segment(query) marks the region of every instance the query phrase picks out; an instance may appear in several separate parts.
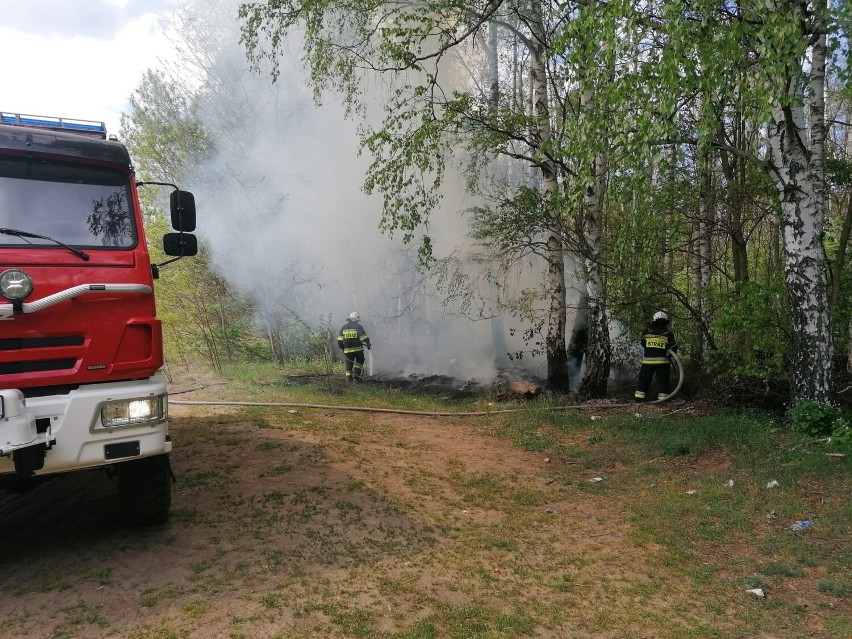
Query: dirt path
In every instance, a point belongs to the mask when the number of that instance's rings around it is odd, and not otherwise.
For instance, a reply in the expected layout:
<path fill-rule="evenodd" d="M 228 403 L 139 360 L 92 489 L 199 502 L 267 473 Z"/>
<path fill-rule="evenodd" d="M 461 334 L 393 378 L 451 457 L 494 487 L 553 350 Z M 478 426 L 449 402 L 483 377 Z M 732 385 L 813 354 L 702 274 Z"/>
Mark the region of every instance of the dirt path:
<path fill-rule="evenodd" d="M 254 412 L 178 407 L 172 408 L 175 484 L 172 519 L 164 528 L 131 530 L 114 523 L 111 486 L 101 474 L 72 475 L 52 481 L 24 499 L 5 499 L 0 526 L 1 637 L 169 639 L 173 638 L 398 637 L 639 637 L 674 636 L 710 613 L 723 626 L 725 611 L 682 610 L 676 584 L 655 561 L 656 549 L 635 547 L 620 505 L 590 491 L 579 498 L 576 490 L 549 481 L 547 460 L 487 434 L 488 424 L 403 416 L 290 411 Z"/>

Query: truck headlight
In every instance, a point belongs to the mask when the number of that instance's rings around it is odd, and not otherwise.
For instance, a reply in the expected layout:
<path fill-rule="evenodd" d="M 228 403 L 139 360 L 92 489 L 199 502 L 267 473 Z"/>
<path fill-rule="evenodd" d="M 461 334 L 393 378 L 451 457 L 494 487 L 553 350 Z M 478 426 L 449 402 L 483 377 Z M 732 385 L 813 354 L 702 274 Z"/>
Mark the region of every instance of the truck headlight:
<path fill-rule="evenodd" d="M 154 397 L 112 401 L 104 404 L 101 409 L 101 424 L 103 428 L 115 428 L 161 422 L 166 418 L 166 403 L 164 394 Z"/>
<path fill-rule="evenodd" d="M 0 294 L 8 299 L 12 301 L 17 301 L 22 300 L 29 296 L 33 288 L 33 282 L 31 277 L 25 272 L 18 269 L 10 269 L 0 273 Z"/>

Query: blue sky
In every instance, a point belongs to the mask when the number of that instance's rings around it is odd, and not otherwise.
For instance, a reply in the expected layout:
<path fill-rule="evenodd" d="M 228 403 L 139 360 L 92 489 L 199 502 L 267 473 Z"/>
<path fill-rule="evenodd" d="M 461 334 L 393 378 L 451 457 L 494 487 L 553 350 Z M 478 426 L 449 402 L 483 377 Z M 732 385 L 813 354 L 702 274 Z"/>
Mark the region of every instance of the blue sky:
<path fill-rule="evenodd" d="M 145 69 L 159 66 L 159 60 L 170 58 L 172 46 L 162 29 L 162 18 L 177 8 L 178 0 L 0 0 L 0 111 L 104 121 L 110 133 L 118 133 L 121 112 L 127 110 L 127 101 Z"/>

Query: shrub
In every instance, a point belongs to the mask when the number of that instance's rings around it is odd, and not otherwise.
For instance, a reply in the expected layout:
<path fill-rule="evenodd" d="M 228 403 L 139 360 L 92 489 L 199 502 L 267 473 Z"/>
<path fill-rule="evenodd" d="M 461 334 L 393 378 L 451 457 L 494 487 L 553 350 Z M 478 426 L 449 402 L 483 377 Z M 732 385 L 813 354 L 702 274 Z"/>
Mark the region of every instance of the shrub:
<path fill-rule="evenodd" d="M 789 412 L 790 423 L 794 431 L 804 435 L 815 437 L 823 437 L 830 436 L 848 440 L 851 436 L 849 420 L 845 416 L 840 408 L 831 404 L 819 402 L 814 400 L 803 400 L 792 407 Z"/>

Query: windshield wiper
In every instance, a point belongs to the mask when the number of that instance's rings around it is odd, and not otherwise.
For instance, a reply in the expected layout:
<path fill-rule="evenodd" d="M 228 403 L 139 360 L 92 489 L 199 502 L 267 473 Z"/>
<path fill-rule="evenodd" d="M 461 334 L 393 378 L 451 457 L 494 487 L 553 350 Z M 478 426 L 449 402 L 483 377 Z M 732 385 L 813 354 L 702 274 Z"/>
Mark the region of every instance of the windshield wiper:
<path fill-rule="evenodd" d="M 0 234 L 20 237 L 23 238 L 34 238 L 46 240 L 54 243 L 67 249 L 85 261 L 89 261 L 90 257 L 88 254 L 81 250 L 68 245 L 60 241 L 50 237 L 29 232 L 7 228 L 0 228 Z"/>

